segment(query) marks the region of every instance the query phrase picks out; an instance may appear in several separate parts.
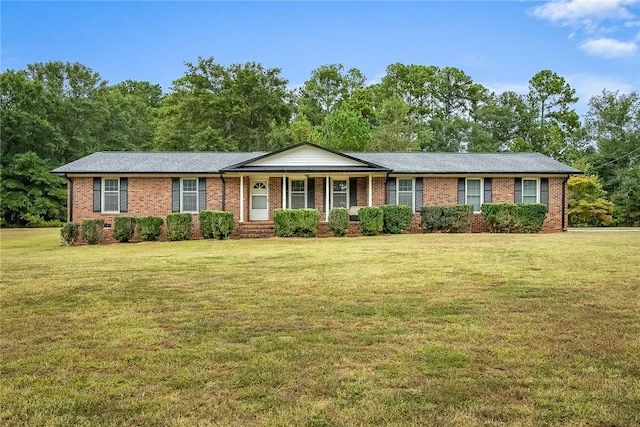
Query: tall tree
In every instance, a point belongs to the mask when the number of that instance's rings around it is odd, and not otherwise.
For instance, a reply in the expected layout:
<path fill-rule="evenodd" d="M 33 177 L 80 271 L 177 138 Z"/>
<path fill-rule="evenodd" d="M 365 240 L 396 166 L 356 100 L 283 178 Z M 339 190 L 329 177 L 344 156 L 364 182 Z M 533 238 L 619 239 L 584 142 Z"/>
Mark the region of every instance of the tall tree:
<path fill-rule="evenodd" d="M 604 90 L 601 95 L 592 97 L 589 103 L 590 107 L 586 120 L 586 126 L 589 143 L 597 147 L 597 151 L 592 156 L 590 173 L 596 173 L 601 177 L 604 189 L 611 194 L 611 199 L 616 203 L 615 214 L 615 222 L 622 225 L 640 225 L 640 97 L 636 91 L 627 94 Z"/>
<path fill-rule="evenodd" d="M 292 113 L 290 94 L 286 87 L 288 81 L 280 77 L 280 69 L 266 69 L 254 62 L 243 64 L 236 64 L 226 67 L 215 63 L 213 58 L 198 58 L 197 63 L 186 63 L 187 71 L 183 77 L 173 82 L 172 93 L 163 99 L 158 113 L 159 125 L 154 148 L 173 150 L 233 150 L 238 149 L 244 151 L 272 149 L 270 134 L 278 127 L 288 123 Z"/>
<path fill-rule="evenodd" d="M 299 91 L 298 108 L 299 114 L 304 114 L 313 125 L 319 125 L 325 118 L 336 110 L 346 100 L 350 97 L 353 92 L 364 87 L 366 78 L 362 72 L 356 68 L 345 70 L 343 64 L 331 64 L 321 66 L 313 70 L 310 79 L 304 83 L 303 87 Z"/>
<path fill-rule="evenodd" d="M 575 141 L 571 136 L 580 129 L 579 117 L 572 106 L 579 100 L 574 91 L 564 78 L 549 70 L 541 70 L 529 82 L 529 92 L 527 96 L 527 101 L 532 119 L 532 123 L 523 139 L 518 141 L 522 144 L 511 147 L 516 151 L 532 151 L 539 152 L 560 160 L 566 160 L 571 149 L 570 142 Z"/>

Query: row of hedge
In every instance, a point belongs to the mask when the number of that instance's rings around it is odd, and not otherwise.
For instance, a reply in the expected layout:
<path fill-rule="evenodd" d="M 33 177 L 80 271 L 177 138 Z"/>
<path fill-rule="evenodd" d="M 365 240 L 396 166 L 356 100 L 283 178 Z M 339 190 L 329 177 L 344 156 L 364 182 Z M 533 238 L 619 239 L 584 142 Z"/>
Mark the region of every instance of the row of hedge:
<path fill-rule="evenodd" d="M 119 216 L 115 217 L 112 237 L 119 242 L 128 242 L 132 240 L 136 230 L 141 241 L 155 241 L 160 237 L 164 223 L 163 218 L 154 216 L 142 217 L 133 217 Z M 200 233 L 203 239 L 227 239 L 233 231 L 235 225 L 232 212 L 218 211 L 201 211 L 199 215 L 199 225 Z M 64 244 L 71 245 L 76 244 L 80 236 L 85 243 L 93 245 L 100 243 L 100 231 L 104 226 L 104 221 L 100 219 L 84 220 L 81 224 L 71 222 L 63 225 L 61 231 L 61 237 Z M 177 241 L 189 239 L 192 229 L 192 215 L 187 213 L 173 213 L 166 216 L 166 223 L 167 241 Z"/>
<path fill-rule="evenodd" d="M 537 233 L 542 229 L 547 210 L 544 204 L 519 204 L 501 203 L 499 204 L 482 204 L 482 211 L 488 231 L 495 233 Z M 411 229 L 413 214 L 410 206 L 394 205 L 384 205 L 380 207 L 363 207 L 358 212 L 361 234 L 366 235 L 376 235 L 382 232 L 389 234 L 398 234 Z M 471 233 L 474 213 L 472 205 L 450 205 L 448 206 L 423 206 L 420 211 L 422 229 L 426 232 Z M 316 209 L 297 209 L 295 210 L 275 210 L 274 217 L 276 235 L 280 237 L 315 237 L 318 233 L 320 214 Z M 349 223 L 349 211 L 345 208 L 334 208 L 329 211 L 328 227 L 335 237 L 347 235 Z"/>
<path fill-rule="evenodd" d="M 487 229 L 494 233 L 538 233 L 542 228 L 547 211 L 544 204 L 502 204 L 482 204 L 482 211 Z M 410 207 L 401 205 L 384 205 L 380 207 L 363 207 L 358 212 L 361 234 L 366 235 L 376 235 L 382 232 L 389 234 L 398 234 L 411 229 L 413 214 Z M 472 228 L 473 214 L 473 207 L 469 205 L 452 205 L 448 206 L 422 206 L 421 211 L 421 227 L 426 232 L 470 232 Z M 315 209 L 276 209 L 274 213 L 275 234 L 279 237 L 317 237 L 321 213 Z M 112 237 L 120 242 L 129 242 L 137 229 L 140 240 L 145 241 L 157 240 L 162 232 L 163 218 L 153 216 L 137 218 L 116 216 Z M 219 211 L 202 211 L 199 215 L 200 235 L 205 239 L 226 239 L 233 231 L 235 223 L 231 212 Z M 61 230 L 61 238 L 68 246 L 76 243 L 80 235 L 83 241 L 89 244 L 98 244 L 100 239 L 100 231 L 104 225 L 104 221 L 100 219 L 84 220 L 81 225 L 72 222 L 64 225 Z M 190 238 L 192 227 L 192 214 L 176 213 L 167 216 L 166 221 L 167 240 L 172 241 L 186 240 Z M 347 235 L 349 223 L 349 211 L 345 208 L 332 208 L 329 213 L 328 229 L 336 236 Z"/>

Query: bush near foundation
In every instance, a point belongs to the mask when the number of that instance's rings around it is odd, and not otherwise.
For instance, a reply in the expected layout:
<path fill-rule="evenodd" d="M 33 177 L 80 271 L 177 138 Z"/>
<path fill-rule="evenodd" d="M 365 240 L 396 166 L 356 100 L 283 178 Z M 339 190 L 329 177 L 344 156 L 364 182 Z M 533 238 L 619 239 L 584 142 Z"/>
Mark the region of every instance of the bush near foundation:
<path fill-rule="evenodd" d="M 404 205 L 384 205 L 380 207 L 383 212 L 383 232 L 389 234 L 398 234 L 411 229 L 413 213 L 411 207 Z"/>
<path fill-rule="evenodd" d="M 233 231 L 235 223 L 232 212 L 220 211 L 201 211 L 199 214 L 199 220 L 200 232 L 203 239 L 210 239 L 214 238 L 220 240 L 226 239 Z"/>
<path fill-rule="evenodd" d="M 188 240 L 191 233 L 192 219 L 192 215 L 188 213 L 175 213 L 167 215 L 166 219 L 167 231 L 167 241 L 175 241 Z"/>
<path fill-rule="evenodd" d="M 274 212 L 274 223 L 276 236 L 281 237 L 316 237 L 318 233 L 320 214 L 318 210 L 314 209 L 276 209 Z"/>
<path fill-rule="evenodd" d="M 344 208 L 333 208 L 329 211 L 328 226 L 329 230 L 337 237 L 346 235 L 348 231 L 349 221 L 349 213 L 348 209 Z"/>
<path fill-rule="evenodd" d="M 73 222 L 69 222 L 64 224 L 61 229 L 61 238 L 64 243 L 69 246 L 74 244 L 77 242 L 79 235 L 79 225 Z"/>
<path fill-rule="evenodd" d="M 425 232 L 446 232 L 463 233 L 471 231 L 473 216 L 473 206 L 469 205 L 437 205 L 435 206 L 422 206 L 421 211 L 421 226 Z"/>
<path fill-rule="evenodd" d="M 378 207 L 364 207 L 359 209 L 358 213 L 361 231 L 363 235 L 374 236 L 382 232 L 383 228 L 384 220 L 383 218 L 384 214 L 382 209 Z"/>
<path fill-rule="evenodd" d="M 137 218 L 136 223 L 139 238 L 143 241 L 156 241 L 161 234 L 161 228 L 165 221 L 162 218 L 153 216 L 148 216 L 144 217 Z"/>
<path fill-rule="evenodd" d="M 104 220 L 100 219 L 92 219 L 88 220 L 84 220 L 80 226 L 82 239 L 86 243 L 92 245 L 98 244 L 100 241 L 100 231 L 104 226 Z"/>
<path fill-rule="evenodd" d="M 502 203 L 498 204 L 482 204 L 482 211 L 487 229 L 493 233 L 537 233 L 542 229 L 545 217 L 548 210 L 546 205 L 542 204 L 524 203 L 513 204 L 507 203 Z"/>
<path fill-rule="evenodd" d="M 123 216 L 115 217 L 114 223 L 114 227 L 112 235 L 117 241 L 122 243 L 129 242 L 133 237 L 135 230 L 136 218 Z"/>

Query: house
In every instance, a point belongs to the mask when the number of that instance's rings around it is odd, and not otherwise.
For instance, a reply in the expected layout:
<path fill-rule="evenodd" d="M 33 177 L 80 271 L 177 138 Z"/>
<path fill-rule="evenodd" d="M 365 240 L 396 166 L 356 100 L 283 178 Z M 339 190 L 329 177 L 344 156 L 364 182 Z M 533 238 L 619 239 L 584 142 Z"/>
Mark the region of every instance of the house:
<path fill-rule="evenodd" d="M 567 225 L 567 202 L 566 183 L 569 176 L 583 172 L 538 153 L 436 153 L 424 152 L 402 153 L 343 153 L 305 142 L 272 152 L 188 152 L 97 152 L 51 171 L 68 179 L 68 221 L 80 222 L 86 219 L 103 218 L 106 224 L 112 224 L 115 216 L 165 216 L 173 212 L 186 212 L 197 216 L 201 210 L 224 210 L 233 212 L 239 236 L 255 235 L 261 228 L 269 233 L 273 230 L 273 213 L 275 209 L 316 208 L 321 214 L 321 232 L 327 230 L 326 223 L 331 208 L 373 206 L 400 204 L 411 206 L 414 212 L 413 231 L 419 231 L 421 205 L 469 204 L 474 206 L 473 232 L 485 231 L 481 210 L 482 203 L 542 203 L 548 206 L 543 232 L 564 231 Z"/>

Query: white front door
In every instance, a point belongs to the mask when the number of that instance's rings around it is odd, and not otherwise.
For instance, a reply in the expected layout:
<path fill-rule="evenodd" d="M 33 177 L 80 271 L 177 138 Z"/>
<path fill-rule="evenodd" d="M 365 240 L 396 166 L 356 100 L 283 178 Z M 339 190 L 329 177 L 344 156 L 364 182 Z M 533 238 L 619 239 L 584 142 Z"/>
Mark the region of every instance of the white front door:
<path fill-rule="evenodd" d="M 256 180 L 251 182 L 250 212 L 250 220 L 256 221 L 267 220 L 269 215 L 268 210 L 268 180 Z"/>

